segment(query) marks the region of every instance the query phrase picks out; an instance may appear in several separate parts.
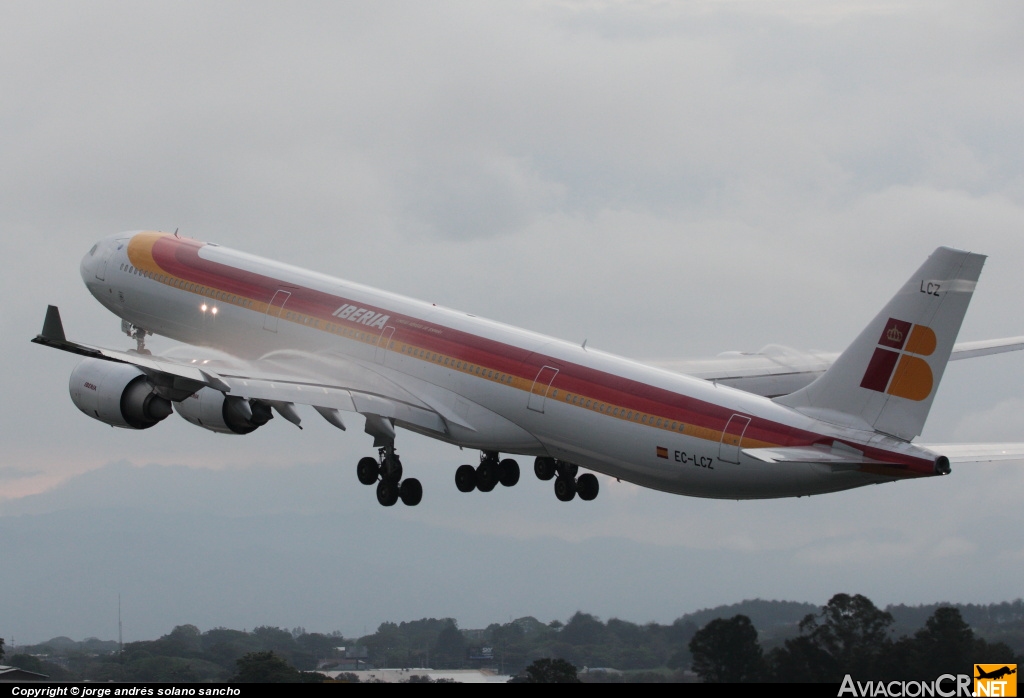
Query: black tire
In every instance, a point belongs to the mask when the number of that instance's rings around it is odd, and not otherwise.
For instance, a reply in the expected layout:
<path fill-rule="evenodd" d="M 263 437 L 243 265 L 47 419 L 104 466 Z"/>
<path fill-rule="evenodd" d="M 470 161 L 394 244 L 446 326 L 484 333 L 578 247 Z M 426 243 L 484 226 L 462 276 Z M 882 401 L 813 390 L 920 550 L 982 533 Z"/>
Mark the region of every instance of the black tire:
<path fill-rule="evenodd" d="M 555 479 L 554 488 L 556 497 L 561 501 L 566 502 L 571 501 L 576 495 L 576 484 L 574 480 L 563 476 L 560 476 Z"/>
<path fill-rule="evenodd" d="M 553 458 L 545 457 L 538 457 L 535 459 L 534 470 L 535 474 L 541 481 L 547 481 L 553 478 L 556 473 L 556 463 Z"/>
<path fill-rule="evenodd" d="M 520 469 L 518 463 L 513 459 L 504 459 L 499 464 L 499 482 L 506 487 L 511 487 L 517 484 L 520 478 Z"/>
<path fill-rule="evenodd" d="M 419 504 L 422 499 L 422 487 L 420 482 L 414 478 L 403 480 L 399 489 L 399 496 L 404 505 L 409 506 L 415 506 Z"/>
<path fill-rule="evenodd" d="M 372 485 L 377 483 L 380 468 L 376 460 L 371 457 L 365 457 L 360 459 L 357 465 L 357 476 L 360 482 L 364 485 Z"/>
<path fill-rule="evenodd" d="M 455 480 L 457 488 L 460 492 L 470 492 L 477 488 L 477 480 L 476 469 L 471 465 L 467 464 L 459 467 L 456 472 L 455 476 Z"/>
<path fill-rule="evenodd" d="M 386 478 L 379 481 L 376 491 L 378 503 L 383 506 L 388 507 L 392 506 L 398 501 L 399 495 L 399 487 L 397 482 Z"/>
<path fill-rule="evenodd" d="M 401 480 L 403 469 L 400 461 L 396 455 L 391 457 L 386 457 L 381 467 L 381 478 L 397 483 Z"/>
<path fill-rule="evenodd" d="M 488 492 L 492 491 L 499 481 L 500 471 L 499 462 L 492 460 L 485 460 L 476 468 L 477 488 L 482 492 Z"/>
<path fill-rule="evenodd" d="M 585 501 L 592 501 L 597 497 L 599 490 L 599 483 L 595 475 L 591 473 L 586 473 L 579 476 L 576 482 L 576 489 L 580 498 Z"/>
<path fill-rule="evenodd" d="M 557 461 L 557 470 L 558 476 L 571 479 L 575 479 L 578 474 L 579 466 L 575 464 L 563 461 Z"/>

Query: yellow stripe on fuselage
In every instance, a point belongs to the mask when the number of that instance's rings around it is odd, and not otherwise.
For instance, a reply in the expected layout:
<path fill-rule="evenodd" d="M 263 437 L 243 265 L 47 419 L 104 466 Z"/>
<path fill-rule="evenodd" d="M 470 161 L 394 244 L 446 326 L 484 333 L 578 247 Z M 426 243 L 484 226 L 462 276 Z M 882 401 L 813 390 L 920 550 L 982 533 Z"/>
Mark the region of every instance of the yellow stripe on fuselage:
<path fill-rule="evenodd" d="M 156 262 L 153 256 L 152 251 L 156 241 L 168 234 L 148 231 L 135 234 L 130 240 L 127 249 L 127 255 L 131 264 L 138 269 L 156 274 L 166 274 Z"/>

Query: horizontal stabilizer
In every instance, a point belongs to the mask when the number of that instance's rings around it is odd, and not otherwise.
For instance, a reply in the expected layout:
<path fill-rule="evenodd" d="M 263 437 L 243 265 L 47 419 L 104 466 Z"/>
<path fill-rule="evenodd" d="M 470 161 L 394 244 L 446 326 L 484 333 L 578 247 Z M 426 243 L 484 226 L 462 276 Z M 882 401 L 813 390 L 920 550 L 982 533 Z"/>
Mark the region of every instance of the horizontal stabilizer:
<path fill-rule="evenodd" d="M 915 442 L 915 445 L 943 455 L 949 459 L 950 463 L 977 463 L 1020 460 L 1024 460 L 1024 443 L 991 443 L 947 444 L 919 444 Z"/>
<path fill-rule="evenodd" d="M 773 398 L 792 393 L 805 387 L 819 377 L 835 362 L 840 354 L 829 352 L 806 352 L 779 345 L 769 345 L 756 352 L 726 352 L 714 358 L 696 359 L 665 359 L 648 361 L 653 365 L 675 372 L 699 378 L 767 397 Z M 1024 350 L 1024 336 L 1011 337 L 955 343 L 949 360 L 954 361 Z"/>
<path fill-rule="evenodd" d="M 828 466 L 833 470 L 855 470 L 866 465 L 886 465 L 884 461 L 869 458 L 852 449 L 839 449 L 822 446 L 801 446 L 795 447 L 755 448 L 743 449 L 743 454 L 764 462 L 773 463 L 810 463 Z"/>
<path fill-rule="evenodd" d="M 950 359 L 952 361 L 996 354 L 1024 349 L 1024 337 L 1019 336 L 1006 338 L 956 343 Z"/>

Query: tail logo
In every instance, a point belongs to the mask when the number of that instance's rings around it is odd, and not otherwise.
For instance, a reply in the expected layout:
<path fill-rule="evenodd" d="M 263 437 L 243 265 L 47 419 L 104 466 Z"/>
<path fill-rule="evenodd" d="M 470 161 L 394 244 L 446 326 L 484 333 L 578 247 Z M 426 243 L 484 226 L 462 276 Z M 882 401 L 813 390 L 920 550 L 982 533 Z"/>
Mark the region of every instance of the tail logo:
<path fill-rule="evenodd" d="M 923 325 L 917 325 L 890 317 L 884 328 L 860 385 L 870 390 L 916 401 L 922 401 L 930 395 L 934 384 L 932 370 L 924 357 L 930 356 L 935 350 L 937 343 L 936 335 L 932 329 Z"/>

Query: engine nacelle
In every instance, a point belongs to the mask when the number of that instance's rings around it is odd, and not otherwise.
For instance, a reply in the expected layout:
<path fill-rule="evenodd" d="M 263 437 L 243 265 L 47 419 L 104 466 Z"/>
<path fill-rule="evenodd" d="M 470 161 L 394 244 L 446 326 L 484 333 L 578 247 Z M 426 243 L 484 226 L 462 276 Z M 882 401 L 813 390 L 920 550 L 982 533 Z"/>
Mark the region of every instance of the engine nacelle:
<path fill-rule="evenodd" d="M 191 423 L 218 433 L 235 434 L 248 434 L 264 424 L 273 417 L 270 406 L 255 400 L 249 400 L 235 396 L 230 396 L 213 388 L 205 387 L 196 393 L 181 401 L 173 404 L 175 411 L 182 417 Z"/>
<path fill-rule="evenodd" d="M 86 415 L 112 426 L 133 429 L 147 429 L 167 417 L 172 411 L 171 402 L 155 393 L 153 386 L 138 367 L 129 364 L 86 358 L 74 369 L 69 380 L 69 390 L 73 403 Z"/>

